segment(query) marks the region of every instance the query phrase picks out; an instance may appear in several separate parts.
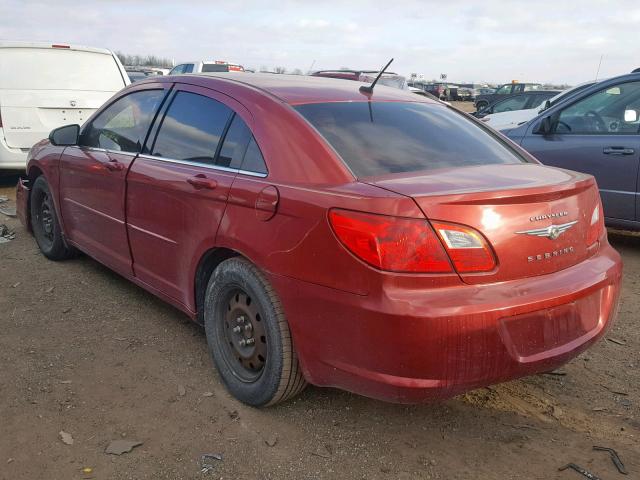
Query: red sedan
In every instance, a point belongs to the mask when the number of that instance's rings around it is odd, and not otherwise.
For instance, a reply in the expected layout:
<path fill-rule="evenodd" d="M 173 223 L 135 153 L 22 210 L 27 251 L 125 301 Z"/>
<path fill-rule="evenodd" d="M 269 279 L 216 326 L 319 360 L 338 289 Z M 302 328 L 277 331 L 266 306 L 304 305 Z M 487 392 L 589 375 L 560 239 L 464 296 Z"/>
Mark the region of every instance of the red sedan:
<path fill-rule="evenodd" d="M 621 259 L 607 241 L 597 187 L 592 176 L 544 166 L 509 141 L 449 106 L 380 85 L 371 94 L 354 82 L 312 77 L 229 73 L 162 77 L 139 82 L 121 91 L 84 124 L 59 128 L 31 150 L 26 177 L 18 186 L 19 215 L 48 259 L 63 260 L 81 251 L 168 302 L 204 326 L 211 354 L 224 383 L 239 400 L 257 406 L 273 404 L 296 395 L 308 383 L 335 387 L 394 402 L 416 402 L 450 396 L 472 388 L 557 368 L 600 338 L 615 315 L 621 283 Z"/>

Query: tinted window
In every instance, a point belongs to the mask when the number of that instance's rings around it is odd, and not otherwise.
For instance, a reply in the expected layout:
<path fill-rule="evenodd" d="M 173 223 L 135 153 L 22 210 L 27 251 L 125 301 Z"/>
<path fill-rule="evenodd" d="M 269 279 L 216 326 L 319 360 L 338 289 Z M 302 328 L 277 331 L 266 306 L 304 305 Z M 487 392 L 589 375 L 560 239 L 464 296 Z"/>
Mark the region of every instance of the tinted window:
<path fill-rule="evenodd" d="M 84 129 L 80 142 L 83 146 L 136 153 L 140 151 L 145 139 L 149 126 L 158 107 L 164 95 L 164 90 L 147 90 L 132 93 L 120 99 L 106 109 L 88 126 Z"/>
<path fill-rule="evenodd" d="M 192 64 L 186 64 L 185 66 L 184 64 L 184 68 L 182 72 L 183 73 L 192 73 L 193 71 L 194 65 Z"/>
<path fill-rule="evenodd" d="M 224 64 L 203 64 L 202 71 L 203 72 L 227 72 L 230 70 L 229 69 L 228 65 Z"/>
<path fill-rule="evenodd" d="M 223 145 L 216 163 L 218 165 L 231 168 L 240 168 L 251 134 L 249 129 L 243 120 L 237 115 L 235 115 L 225 137 Z"/>
<path fill-rule="evenodd" d="M 638 134 L 640 125 L 640 82 L 629 82 L 612 87 L 608 87 L 586 97 L 561 111 L 556 129 L 557 133 L 568 134 Z"/>
<path fill-rule="evenodd" d="M 337 103 L 299 105 L 296 109 L 325 137 L 355 174 L 359 177 L 451 167 L 491 164 L 511 164 L 525 161 L 491 135 L 463 115 L 443 106 L 418 103 L 378 102 L 341 102 Z"/>
<path fill-rule="evenodd" d="M 252 137 L 246 151 L 243 162 L 241 166 L 241 170 L 260 173 L 263 174 L 267 174 L 268 172 L 264 159 L 258 146 L 254 138 Z"/>
<path fill-rule="evenodd" d="M 181 91 L 176 94 L 162 122 L 153 148 L 152 155 L 173 159 L 207 163 L 213 163 L 217 147 L 226 125 L 232 113 L 230 109 L 216 100 L 196 94 Z"/>
<path fill-rule="evenodd" d="M 492 113 L 498 113 L 523 109 L 527 103 L 529 97 L 525 95 L 518 95 L 496 103 L 492 109 Z"/>

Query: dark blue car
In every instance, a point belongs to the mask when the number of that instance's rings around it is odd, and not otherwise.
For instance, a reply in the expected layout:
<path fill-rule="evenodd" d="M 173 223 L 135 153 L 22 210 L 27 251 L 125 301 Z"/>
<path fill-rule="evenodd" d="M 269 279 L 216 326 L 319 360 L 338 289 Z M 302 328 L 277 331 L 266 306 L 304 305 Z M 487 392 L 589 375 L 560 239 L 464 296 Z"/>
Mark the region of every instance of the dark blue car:
<path fill-rule="evenodd" d="M 640 230 L 640 196 L 638 192 L 638 181 L 640 162 L 640 72 L 617 77 L 599 82 L 549 108 L 533 119 L 513 129 L 502 132 L 545 164 L 587 173 L 594 175 L 599 186 L 607 225 L 619 228 Z"/>

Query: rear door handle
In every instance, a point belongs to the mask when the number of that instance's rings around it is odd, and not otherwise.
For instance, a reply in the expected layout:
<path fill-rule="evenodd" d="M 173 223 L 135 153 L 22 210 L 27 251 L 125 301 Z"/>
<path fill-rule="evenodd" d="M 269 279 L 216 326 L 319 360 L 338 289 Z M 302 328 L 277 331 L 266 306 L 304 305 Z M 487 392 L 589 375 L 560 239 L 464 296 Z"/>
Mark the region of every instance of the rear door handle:
<path fill-rule="evenodd" d="M 104 163 L 104 165 L 108 170 L 113 171 L 120 171 L 124 170 L 125 166 L 124 164 L 115 160 L 111 160 L 109 161 Z"/>
<path fill-rule="evenodd" d="M 633 148 L 623 147 L 607 147 L 603 148 L 603 154 L 616 155 L 632 155 L 636 152 Z"/>
<path fill-rule="evenodd" d="M 208 189 L 212 190 L 216 188 L 217 184 L 216 180 L 207 178 L 204 174 L 198 174 L 194 176 L 187 179 L 187 182 L 195 188 L 198 189 Z"/>

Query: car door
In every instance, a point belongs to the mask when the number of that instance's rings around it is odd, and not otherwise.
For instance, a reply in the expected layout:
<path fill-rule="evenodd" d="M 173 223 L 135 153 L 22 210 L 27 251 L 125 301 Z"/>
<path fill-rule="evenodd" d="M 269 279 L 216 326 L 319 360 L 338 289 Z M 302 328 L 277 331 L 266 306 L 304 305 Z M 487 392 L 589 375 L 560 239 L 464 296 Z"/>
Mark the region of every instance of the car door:
<path fill-rule="evenodd" d="M 640 146 L 639 125 L 637 114 L 640 110 L 640 82 L 635 81 L 607 87 L 583 96 L 570 104 L 553 112 L 554 124 L 551 134 L 533 133 L 534 125 L 523 139 L 521 145 L 539 159 L 542 163 L 592 174 L 597 180 L 603 204 L 605 218 L 627 221 L 636 221 L 637 185 L 638 171 L 640 164 Z M 632 112 L 636 112 L 635 117 L 631 118 Z"/>
<path fill-rule="evenodd" d="M 235 111 L 244 107 L 224 95 L 208 89 L 195 86 L 178 84 L 168 101 L 167 105 L 152 131 L 145 153 L 136 160 L 127 178 L 127 225 L 133 259 L 134 274 L 139 280 L 172 299 L 189 308 L 193 295 L 193 272 L 202 252 L 214 245 L 217 229 L 224 212 L 230 188 L 238 170 L 217 161 L 222 138 L 232 133 L 229 127 Z"/>
<path fill-rule="evenodd" d="M 131 260 L 125 224 L 125 180 L 129 167 L 141 149 L 153 118 L 165 95 L 165 89 L 160 84 L 148 84 L 138 89 L 131 90 L 108 105 L 83 127 L 78 146 L 66 148 L 61 158 L 60 200 L 61 212 L 67 237 L 82 250 L 123 275 L 132 275 Z"/>

